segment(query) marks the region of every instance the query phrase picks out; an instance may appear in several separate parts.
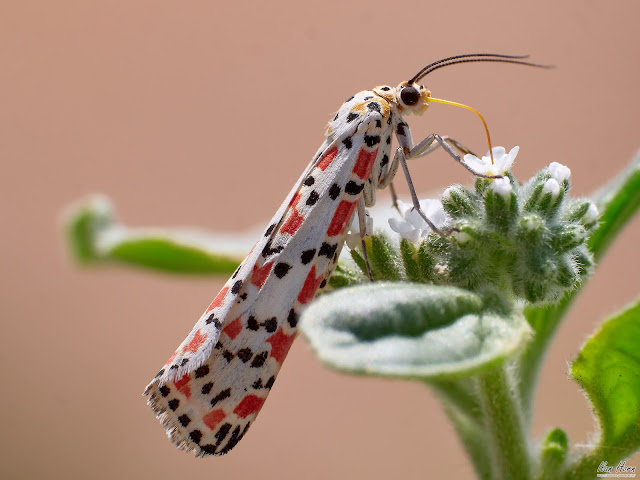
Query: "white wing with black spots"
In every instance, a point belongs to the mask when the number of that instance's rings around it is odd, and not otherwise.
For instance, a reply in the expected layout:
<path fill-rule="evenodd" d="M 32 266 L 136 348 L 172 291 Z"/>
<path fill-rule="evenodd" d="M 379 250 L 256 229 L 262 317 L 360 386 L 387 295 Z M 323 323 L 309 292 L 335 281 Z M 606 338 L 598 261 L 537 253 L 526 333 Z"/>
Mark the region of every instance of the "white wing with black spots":
<path fill-rule="evenodd" d="M 346 104 L 340 111 L 349 108 L 359 116 L 347 126 L 330 135 L 283 204 L 262 238 L 197 323 L 192 331 L 144 393 L 176 445 L 202 455 L 226 453 L 241 439 L 263 404 L 295 336 L 300 311 L 313 297 L 335 265 L 358 200 L 380 154 L 379 143 L 384 117 L 377 109 L 367 108 L 367 92 L 360 92 L 362 102 Z"/>

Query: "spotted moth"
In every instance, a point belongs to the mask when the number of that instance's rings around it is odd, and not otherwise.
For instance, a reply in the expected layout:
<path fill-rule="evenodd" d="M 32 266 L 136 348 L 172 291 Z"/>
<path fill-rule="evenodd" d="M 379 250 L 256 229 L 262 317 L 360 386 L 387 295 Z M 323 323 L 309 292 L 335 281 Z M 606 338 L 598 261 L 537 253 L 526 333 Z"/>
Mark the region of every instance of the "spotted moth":
<path fill-rule="evenodd" d="M 149 404 L 166 429 L 169 437 L 179 448 L 193 451 L 198 455 L 221 455 L 230 451 L 242 438 L 262 407 L 294 339 L 302 310 L 326 284 L 339 256 L 348 229 L 356 211 L 363 227 L 365 207 L 374 205 L 376 190 L 389 186 L 401 162 L 408 176 L 405 159 L 424 155 L 440 144 L 462 164 L 461 159 L 441 137 L 432 134 L 414 148 L 409 128 L 402 115 L 424 113 L 433 99 L 429 91 L 416 83 L 427 73 L 447 65 L 472 61 L 496 61 L 527 64 L 516 57 L 490 54 L 472 54 L 446 58 L 424 68 L 415 76 L 397 87 L 381 86 L 355 94 L 344 103 L 329 123 L 325 140 L 252 250 L 206 310 L 190 333 L 145 390 Z M 400 144 L 391 161 L 393 133 Z"/>

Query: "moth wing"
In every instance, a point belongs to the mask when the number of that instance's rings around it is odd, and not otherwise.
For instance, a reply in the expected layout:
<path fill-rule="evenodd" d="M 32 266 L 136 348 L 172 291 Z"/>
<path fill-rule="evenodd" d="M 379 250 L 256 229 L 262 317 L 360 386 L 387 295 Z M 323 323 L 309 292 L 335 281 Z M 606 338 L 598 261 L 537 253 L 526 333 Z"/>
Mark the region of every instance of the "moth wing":
<path fill-rule="evenodd" d="M 265 356 L 253 355 L 265 347 L 265 339 L 257 332 L 253 338 L 237 337 L 247 321 L 247 316 L 255 310 L 257 295 L 263 285 L 256 289 L 256 277 L 260 276 L 258 260 L 274 239 L 310 172 L 327 160 L 328 153 L 340 142 L 355 133 L 360 125 L 368 121 L 368 114 L 340 136 L 327 139 L 314 159 L 301 176 L 273 218 L 267 230 L 238 269 L 197 322 L 193 329 L 145 391 L 149 404 L 165 427 L 170 438 L 181 448 L 195 451 L 199 454 L 222 454 L 227 452 L 241 439 L 262 405 L 280 367 Z M 229 365 L 234 356 L 240 358 L 239 352 L 252 352 L 253 360 L 247 367 L 254 367 L 245 380 L 237 367 Z M 354 160 L 349 153 L 340 156 L 332 167 L 334 176 L 348 178 L 350 167 L 343 172 L 339 165 Z M 261 311 L 281 310 L 277 302 L 278 295 L 271 293 L 265 297 L 260 307 Z M 352 154 L 357 155 L 362 139 L 357 137 Z M 219 342 L 222 331 L 227 333 L 224 347 Z M 285 248 L 282 253 L 283 259 L 294 254 Z M 260 383 L 258 388 L 253 378 L 256 374 Z M 328 179 L 323 179 L 325 189 L 329 187 Z M 221 350 L 212 356 L 213 350 L 219 346 Z M 251 387 L 256 390 L 255 394 L 247 394 Z M 287 350 L 293 335 L 287 337 Z M 270 372 L 261 372 L 263 365 Z M 309 232 L 301 234 L 312 237 Z M 299 281 L 296 288 L 302 288 Z"/>

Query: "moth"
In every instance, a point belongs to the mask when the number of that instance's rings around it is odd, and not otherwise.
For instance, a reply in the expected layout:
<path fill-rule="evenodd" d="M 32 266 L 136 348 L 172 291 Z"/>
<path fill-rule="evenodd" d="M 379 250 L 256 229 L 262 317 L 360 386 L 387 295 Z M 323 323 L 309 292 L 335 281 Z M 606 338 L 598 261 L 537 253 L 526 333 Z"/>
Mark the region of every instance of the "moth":
<path fill-rule="evenodd" d="M 409 183 L 415 206 L 419 210 L 418 200 L 412 187 L 406 161 L 426 154 L 440 146 L 464 166 L 463 160 L 454 149 L 469 153 L 458 141 L 432 133 L 415 147 L 405 115 L 423 115 L 432 101 L 451 103 L 431 97 L 430 91 L 418 83 L 428 73 L 446 66 L 469 62 L 503 62 L 539 66 L 522 60 L 526 57 L 482 53 L 453 56 L 432 63 L 398 86 L 380 86 L 354 94 L 343 104 L 328 125 L 325 140 L 272 219 L 261 238 L 205 311 L 189 334 L 146 388 L 148 403 L 165 428 L 169 437 L 179 448 L 195 452 L 198 456 L 226 454 L 241 440 L 262 407 L 296 335 L 301 312 L 326 285 L 339 257 L 347 232 L 356 212 L 359 218 L 361 236 L 366 235 L 365 208 L 375 204 L 377 190 L 389 186 L 401 164 Z M 399 147 L 392 149 L 392 136 L 396 137 Z M 442 233 L 421 213 L 435 231 Z"/>

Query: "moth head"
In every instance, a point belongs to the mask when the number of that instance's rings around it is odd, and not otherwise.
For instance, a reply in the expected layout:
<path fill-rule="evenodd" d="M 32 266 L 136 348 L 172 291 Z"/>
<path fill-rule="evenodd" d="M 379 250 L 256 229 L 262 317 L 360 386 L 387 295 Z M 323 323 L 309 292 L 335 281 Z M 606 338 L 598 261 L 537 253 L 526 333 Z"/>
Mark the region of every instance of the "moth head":
<path fill-rule="evenodd" d="M 406 113 L 421 115 L 428 109 L 431 92 L 422 85 L 408 81 L 400 83 L 396 89 L 396 102 L 400 110 Z"/>

